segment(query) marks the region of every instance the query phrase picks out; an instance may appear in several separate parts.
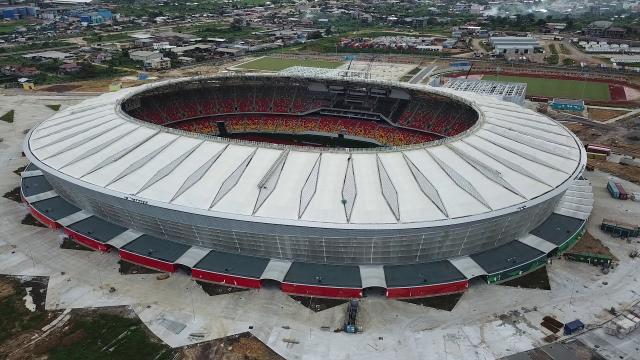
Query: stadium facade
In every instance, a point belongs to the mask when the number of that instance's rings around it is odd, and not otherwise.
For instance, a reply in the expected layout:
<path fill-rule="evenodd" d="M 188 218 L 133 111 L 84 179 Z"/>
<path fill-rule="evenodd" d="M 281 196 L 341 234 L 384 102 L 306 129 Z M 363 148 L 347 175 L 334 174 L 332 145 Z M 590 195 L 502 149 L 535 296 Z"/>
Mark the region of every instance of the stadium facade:
<path fill-rule="evenodd" d="M 583 147 L 575 135 L 551 119 L 517 105 L 489 97 L 447 89 L 365 80 L 254 74 L 172 80 L 109 93 L 64 110 L 30 130 L 23 149 L 32 164 L 23 175 L 23 197 L 37 218 L 87 246 L 104 251 L 117 248 L 122 259 L 169 272 L 185 266 L 195 279 L 255 288 L 274 280 L 283 291 L 294 294 L 336 297 L 358 297 L 367 289 L 384 289 L 389 297 L 415 297 L 463 291 L 472 277 L 483 276 L 494 283 L 544 265 L 547 254 L 560 251 L 578 238 L 593 203 L 590 187 L 580 178 L 586 159 Z M 387 146 L 371 148 L 334 148 L 233 140 L 230 135 L 244 132 L 310 134 L 367 140 Z"/>

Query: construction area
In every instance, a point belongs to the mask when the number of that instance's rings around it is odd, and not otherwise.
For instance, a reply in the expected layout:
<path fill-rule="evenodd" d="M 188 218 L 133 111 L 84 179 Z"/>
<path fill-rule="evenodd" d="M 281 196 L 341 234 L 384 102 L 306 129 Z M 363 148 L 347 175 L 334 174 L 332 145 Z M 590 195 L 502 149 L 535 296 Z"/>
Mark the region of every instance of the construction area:
<path fill-rule="evenodd" d="M 40 226 L 32 219 L 14 191 L 20 181 L 15 172 L 27 164 L 20 151 L 26 130 L 55 112 L 49 105 L 69 106 L 87 97 L 75 95 L 5 95 L 0 106 L 0 114 L 15 110 L 13 122 L 0 122 L 3 140 L 0 144 L 0 190 L 5 196 L 0 199 L 0 312 L 12 320 L 2 323 L 4 337 L 0 337 L 0 358 L 21 359 L 29 352 L 53 359 L 85 358 L 230 359 L 508 359 L 639 359 L 640 330 L 636 330 L 640 283 L 637 278 L 639 238 L 613 236 L 601 228 L 604 218 L 637 225 L 640 202 L 613 198 L 607 190 L 607 184 L 613 176 L 629 193 L 640 192 L 640 169 L 613 161 L 639 150 L 637 140 L 621 137 L 623 130 L 595 128 L 582 124 L 568 124 L 584 141 L 610 145 L 615 153 L 603 159 L 588 162 L 594 169 L 583 174 L 593 187 L 594 207 L 583 237 L 568 253 L 609 257 L 610 267 L 558 256 L 524 282 L 497 284 L 475 283 L 461 296 L 419 303 L 393 300 L 373 294 L 357 302 L 307 298 L 297 299 L 271 288 L 237 291 L 226 287 L 202 286 L 183 273 L 164 274 L 119 264 L 117 254 L 85 251 L 65 244 L 63 234 Z M 527 280 L 544 286 L 528 286 Z"/>

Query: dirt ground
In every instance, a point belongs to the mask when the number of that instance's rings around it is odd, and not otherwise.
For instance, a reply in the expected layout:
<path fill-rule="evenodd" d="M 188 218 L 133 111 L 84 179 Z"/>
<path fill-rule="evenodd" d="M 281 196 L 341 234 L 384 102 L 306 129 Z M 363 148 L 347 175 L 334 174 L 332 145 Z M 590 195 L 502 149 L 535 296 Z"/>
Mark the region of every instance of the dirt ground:
<path fill-rule="evenodd" d="M 20 203 L 22 200 L 21 201 L 20 191 L 20 187 L 17 187 L 12 190 L 4 194 L 3 197 L 16 202 Z"/>
<path fill-rule="evenodd" d="M 20 277 L 0 276 L 0 315 L 3 319 L 0 323 L 0 359 L 14 360 L 31 359 L 50 359 L 54 360 L 81 359 L 141 359 L 176 360 L 180 359 L 199 360 L 281 360 L 282 358 L 250 333 L 244 333 L 185 347 L 173 349 L 164 344 L 154 335 L 147 328 L 129 307 L 113 307 L 93 309 L 77 309 L 66 312 L 44 310 L 48 281 L 47 277 Z M 32 305 L 31 309 L 27 308 L 27 298 L 31 299 Z"/>
<path fill-rule="evenodd" d="M 501 283 L 498 285 L 506 286 L 531 289 L 551 290 L 547 271 L 546 266 L 540 268 L 523 276 L 510 280 Z"/>
<path fill-rule="evenodd" d="M 228 294 L 237 292 L 248 291 L 249 289 L 240 288 L 221 285 L 205 282 L 199 281 L 195 282 L 210 296 L 214 296 Z"/>
<path fill-rule="evenodd" d="M 258 339 L 248 332 L 224 338 L 182 348 L 179 357 L 180 359 L 189 360 L 211 360 L 215 359 L 224 360 L 279 360 L 284 359 L 276 353 Z"/>
<path fill-rule="evenodd" d="M 446 311 L 452 311 L 455 307 L 463 295 L 463 293 L 459 293 L 455 294 L 452 294 L 440 296 L 424 298 L 415 299 L 411 299 L 399 300 L 406 302 L 414 304 Z"/>
<path fill-rule="evenodd" d="M 593 166 L 594 168 L 604 172 L 606 172 L 615 176 L 640 185 L 640 168 L 638 167 L 622 165 L 617 163 L 612 162 L 603 160 L 588 159 L 587 164 Z"/>
<path fill-rule="evenodd" d="M 640 118 L 634 117 L 616 122 L 616 126 L 612 126 L 607 129 L 594 127 L 579 123 L 565 123 L 566 126 L 580 138 L 583 143 L 594 143 L 606 145 L 611 147 L 614 153 L 623 154 L 635 157 L 640 157 Z"/>
<path fill-rule="evenodd" d="M 623 115 L 629 111 L 606 109 L 588 107 L 588 116 L 590 120 L 602 122 L 606 121 L 619 116 Z"/>
<path fill-rule="evenodd" d="M 39 227 L 46 227 L 45 225 L 40 222 L 36 219 L 35 219 L 30 213 L 26 215 L 21 222 L 21 223 L 25 225 L 29 225 Z"/>
<path fill-rule="evenodd" d="M 92 251 L 91 249 L 78 243 L 67 237 L 65 237 L 60 245 L 61 248 L 66 249 L 72 250 L 87 251 Z"/>
<path fill-rule="evenodd" d="M 338 299 L 320 298 L 314 297 L 298 296 L 290 295 L 291 298 L 299 303 L 304 306 L 315 312 L 319 312 L 330 308 L 344 304 L 348 302 L 348 300 Z"/>
<path fill-rule="evenodd" d="M 159 74 L 162 77 L 185 77 L 206 75 L 210 75 L 215 74 L 219 72 L 219 68 L 217 66 L 207 65 L 199 65 L 195 66 L 182 68 L 166 71 Z M 223 66 L 231 66 L 229 63 Z"/>
<path fill-rule="evenodd" d="M 582 254 L 580 253 L 589 254 L 593 254 L 606 256 L 611 257 L 614 261 L 618 260 L 612 253 L 608 247 L 604 245 L 601 241 L 588 232 L 586 232 L 582 237 L 569 251 L 571 253 Z"/>
<path fill-rule="evenodd" d="M 155 270 L 147 268 L 142 266 L 136 265 L 126 261 L 120 260 L 118 261 L 119 269 L 119 273 L 123 275 L 142 274 L 158 274 L 162 272 Z"/>
<path fill-rule="evenodd" d="M 114 79 L 105 79 L 85 81 L 71 83 L 67 84 L 44 86 L 38 87 L 36 91 L 47 92 L 55 92 L 59 93 L 70 92 L 88 92 L 103 93 L 109 91 L 109 85 L 115 82 L 121 82 L 123 88 L 135 86 L 142 84 L 145 81 L 131 80 L 124 80 L 116 78 Z"/>

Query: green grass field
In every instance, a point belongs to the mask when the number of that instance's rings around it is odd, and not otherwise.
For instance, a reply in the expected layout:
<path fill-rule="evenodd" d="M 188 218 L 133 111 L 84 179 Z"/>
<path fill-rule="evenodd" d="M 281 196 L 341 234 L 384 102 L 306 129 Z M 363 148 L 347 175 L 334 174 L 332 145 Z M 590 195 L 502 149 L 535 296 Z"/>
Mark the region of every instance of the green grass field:
<path fill-rule="evenodd" d="M 296 59 L 286 59 L 274 57 L 263 57 L 237 66 L 239 68 L 251 70 L 255 70 L 272 71 L 276 72 L 294 66 L 300 66 L 324 68 L 336 68 L 343 63 L 338 61 L 317 60 L 309 59 L 310 60 Z"/>
<path fill-rule="evenodd" d="M 497 76 L 497 81 L 513 82 L 523 82 L 527 84 L 527 95 L 561 98 L 607 101 L 611 100 L 608 85 L 607 83 L 589 81 L 569 80 L 512 76 Z M 496 80 L 496 75 L 484 75 L 483 80 Z"/>

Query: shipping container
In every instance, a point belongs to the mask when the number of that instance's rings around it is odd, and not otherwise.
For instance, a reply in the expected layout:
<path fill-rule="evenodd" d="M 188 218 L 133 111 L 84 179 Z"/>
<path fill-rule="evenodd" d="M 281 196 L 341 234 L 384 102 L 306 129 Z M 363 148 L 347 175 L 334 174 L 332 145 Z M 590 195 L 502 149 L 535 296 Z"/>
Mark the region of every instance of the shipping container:
<path fill-rule="evenodd" d="M 627 193 L 621 184 L 616 182 L 615 185 L 619 193 L 619 194 L 618 198 L 621 200 L 626 200 L 628 199 L 628 195 Z"/>
<path fill-rule="evenodd" d="M 610 155 L 611 153 L 611 149 L 607 147 L 596 145 L 591 144 L 586 147 L 586 151 L 592 153 L 598 153 L 606 155 Z"/>
<path fill-rule="evenodd" d="M 607 184 L 607 188 L 610 193 L 612 197 L 618 199 L 620 195 L 619 192 L 618 188 L 616 187 L 614 182 L 610 180 Z"/>
<path fill-rule="evenodd" d="M 577 319 L 575 320 L 565 324 L 564 327 L 564 334 L 567 335 L 571 335 L 577 332 L 584 330 L 584 324 L 579 320 Z"/>
<path fill-rule="evenodd" d="M 587 154 L 587 158 L 590 159 L 602 160 L 606 160 L 607 156 L 607 155 L 602 153 L 590 152 L 588 150 Z"/>

